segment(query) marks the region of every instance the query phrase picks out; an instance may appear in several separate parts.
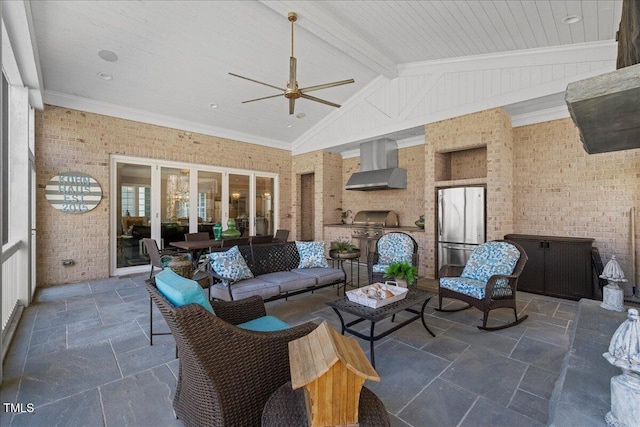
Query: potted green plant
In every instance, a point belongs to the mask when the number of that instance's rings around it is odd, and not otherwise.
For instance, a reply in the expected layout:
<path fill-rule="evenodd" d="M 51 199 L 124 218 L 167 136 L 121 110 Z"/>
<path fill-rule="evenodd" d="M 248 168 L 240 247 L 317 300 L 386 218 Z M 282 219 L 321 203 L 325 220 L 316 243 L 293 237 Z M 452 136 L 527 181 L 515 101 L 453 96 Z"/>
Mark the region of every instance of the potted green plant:
<path fill-rule="evenodd" d="M 339 207 L 334 210 L 342 212 L 341 213 L 341 220 L 342 224 L 345 224 L 348 217 L 352 212 L 351 210 L 344 210 L 340 207 Z"/>
<path fill-rule="evenodd" d="M 336 258 L 352 258 L 354 254 L 359 254 L 360 250 L 349 241 L 343 240 L 339 240 L 332 243 L 330 250 L 330 257 L 335 259 Z"/>
<path fill-rule="evenodd" d="M 417 268 L 408 261 L 404 261 L 400 262 L 394 262 L 387 266 L 384 274 L 384 278 L 390 278 L 396 281 L 399 286 L 405 287 L 410 286 L 414 284 L 417 278 Z"/>

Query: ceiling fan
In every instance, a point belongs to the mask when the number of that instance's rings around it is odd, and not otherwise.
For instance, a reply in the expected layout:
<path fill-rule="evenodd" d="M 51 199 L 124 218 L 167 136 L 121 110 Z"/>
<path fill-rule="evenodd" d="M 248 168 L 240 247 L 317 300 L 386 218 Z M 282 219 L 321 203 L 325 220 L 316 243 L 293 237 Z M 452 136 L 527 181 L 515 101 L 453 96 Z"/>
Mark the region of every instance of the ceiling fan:
<path fill-rule="evenodd" d="M 294 46 L 294 23 L 297 19 L 297 14 L 294 12 L 288 12 L 288 19 L 291 23 L 291 49 L 290 64 L 289 79 L 285 88 L 281 88 L 276 86 L 233 73 L 229 73 L 230 75 L 247 80 L 273 88 L 285 92 L 282 94 L 273 95 L 244 101 L 241 103 L 247 103 L 266 99 L 275 98 L 284 95 L 289 101 L 289 115 L 294 114 L 295 104 L 295 100 L 299 98 L 303 98 L 338 108 L 341 105 L 308 95 L 307 92 L 339 86 L 347 84 L 354 83 L 354 79 L 339 81 L 301 88 L 298 87 L 298 83 L 296 79 L 296 68 L 297 60 L 294 56 L 293 48 Z"/>

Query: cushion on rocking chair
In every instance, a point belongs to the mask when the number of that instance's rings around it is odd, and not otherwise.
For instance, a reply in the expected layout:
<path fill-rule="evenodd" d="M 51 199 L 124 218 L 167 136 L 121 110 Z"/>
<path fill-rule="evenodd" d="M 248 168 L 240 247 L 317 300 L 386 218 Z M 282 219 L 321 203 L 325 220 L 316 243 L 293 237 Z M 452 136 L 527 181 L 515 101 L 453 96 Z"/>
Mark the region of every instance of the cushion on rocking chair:
<path fill-rule="evenodd" d="M 502 275 L 511 275 L 520 256 L 519 250 L 514 246 L 506 242 L 488 242 L 477 247 L 472 253 L 460 277 L 442 277 L 440 280 L 440 286 L 447 289 L 479 299 L 484 299 L 486 284 L 490 277 L 497 274 Z M 511 296 L 511 290 L 506 279 L 501 277 L 494 285 L 493 297 Z"/>

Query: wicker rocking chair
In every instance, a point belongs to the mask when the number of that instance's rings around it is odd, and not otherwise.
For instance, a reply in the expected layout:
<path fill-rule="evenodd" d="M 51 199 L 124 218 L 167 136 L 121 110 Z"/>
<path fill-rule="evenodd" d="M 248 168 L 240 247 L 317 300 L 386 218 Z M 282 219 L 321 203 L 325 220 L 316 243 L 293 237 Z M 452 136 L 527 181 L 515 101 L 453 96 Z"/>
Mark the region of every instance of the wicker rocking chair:
<path fill-rule="evenodd" d="M 272 332 L 258 332 L 242 329 L 234 325 L 265 316 L 264 304 L 259 296 L 233 302 L 212 302 L 215 316 L 196 303 L 175 307 L 157 289 L 154 279 L 149 279 L 145 285 L 151 297 L 159 308 L 174 336 L 179 352 L 179 375 L 173 405 L 177 417 L 187 426 L 236 426 L 241 427 L 260 426 L 263 408 L 273 392 L 291 379 L 290 375 L 288 342 L 306 335 L 318 326 L 309 322 L 288 329 Z"/>
<path fill-rule="evenodd" d="M 483 330 L 499 330 L 519 324 L 526 319 L 527 315 L 517 318 L 516 296 L 517 282 L 528 258 L 523 248 L 513 241 L 498 240 L 485 243 L 474 249 L 466 266 L 452 265 L 443 265 L 439 272 L 440 281 L 439 288 L 439 306 L 438 311 L 451 312 L 463 310 L 473 306 L 484 313 L 482 326 L 477 327 Z M 490 311 L 499 308 L 512 308 L 516 321 L 495 327 L 487 327 L 488 316 Z M 469 305 L 456 309 L 442 309 L 442 298 L 450 298 L 460 300 Z"/>

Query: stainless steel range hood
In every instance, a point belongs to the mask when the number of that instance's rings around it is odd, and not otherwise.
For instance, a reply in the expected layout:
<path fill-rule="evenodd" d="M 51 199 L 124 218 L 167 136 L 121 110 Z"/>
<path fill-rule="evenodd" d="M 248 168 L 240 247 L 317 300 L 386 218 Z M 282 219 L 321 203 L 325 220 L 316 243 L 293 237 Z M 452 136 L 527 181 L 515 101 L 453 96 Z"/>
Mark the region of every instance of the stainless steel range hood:
<path fill-rule="evenodd" d="M 407 185 L 407 171 L 398 167 L 398 154 L 397 143 L 393 140 L 386 138 L 378 140 L 366 142 L 360 144 L 360 161 L 361 171 L 353 174 L 348 181 L 345 187 L 346 190 L 355 190 L 366 191 L 388 189 L 406 189 Z"/>

